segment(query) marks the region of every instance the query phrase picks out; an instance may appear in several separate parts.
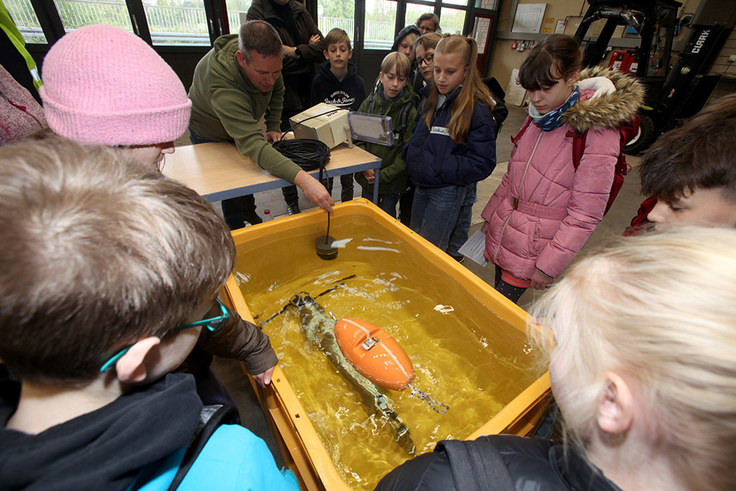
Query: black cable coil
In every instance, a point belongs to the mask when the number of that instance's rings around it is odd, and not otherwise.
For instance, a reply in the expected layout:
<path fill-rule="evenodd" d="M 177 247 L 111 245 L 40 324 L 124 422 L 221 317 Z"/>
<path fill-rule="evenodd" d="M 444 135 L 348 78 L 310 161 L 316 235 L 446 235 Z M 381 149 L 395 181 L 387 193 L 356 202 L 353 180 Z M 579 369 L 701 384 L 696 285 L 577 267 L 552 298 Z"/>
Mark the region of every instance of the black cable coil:
<path fill-rule="evenodd" d="M 273 147 L 283 155 L 293 161 L 302 169 L 306 171 L 310 171 L 318 168 L 323 169 L 329 160 L 330 154 L 330 148 L 322 141 L 310 139 L 294 139 L 286 140 L 282 139 L 273 143 Z"/>

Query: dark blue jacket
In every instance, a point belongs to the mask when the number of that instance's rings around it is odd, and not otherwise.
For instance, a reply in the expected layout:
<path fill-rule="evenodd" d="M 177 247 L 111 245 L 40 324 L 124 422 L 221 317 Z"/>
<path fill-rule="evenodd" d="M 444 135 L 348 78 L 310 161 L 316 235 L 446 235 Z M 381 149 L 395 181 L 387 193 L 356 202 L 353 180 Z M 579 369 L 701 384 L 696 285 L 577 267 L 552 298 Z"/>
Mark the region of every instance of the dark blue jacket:
<path fill-rule="evenodd" d="M 443 105 L 436 110 L 431 122 L 431 128 L 427 127 L 425 119 L 426 111 L 426 101 L 423 102 L 417 115 L 417 122 L 411 139 L 403 150 L 409 177 L 417 187 L 436 188 L 452 185 L 463 186 L 483 180 L 491 174 L 496 164 L 496 138 L 491 107 L 481 102 L 476 103 L 472 116 L 470 129 L 466 143 L 462 145 L 452 140 L 446 127 L 450 120 L 452 103 L 461 89 L 457 89 L 448 97 Z"/>
<path fill-rule="evenodd" d="M 319 74 L 314 77 L 312 84 L 310 101 L 311 105 L 322 103 L 330 104 L 347 110 L 357 111 L 362 102 L 366 99 L 366 91 L 363 79 L 357 74 L 357 70 L 354 64 L 348 62 L 348 72 L 341 82 L 330 70 L 331 66 L 329 61 L 321 63 L 321 68 Z"/>

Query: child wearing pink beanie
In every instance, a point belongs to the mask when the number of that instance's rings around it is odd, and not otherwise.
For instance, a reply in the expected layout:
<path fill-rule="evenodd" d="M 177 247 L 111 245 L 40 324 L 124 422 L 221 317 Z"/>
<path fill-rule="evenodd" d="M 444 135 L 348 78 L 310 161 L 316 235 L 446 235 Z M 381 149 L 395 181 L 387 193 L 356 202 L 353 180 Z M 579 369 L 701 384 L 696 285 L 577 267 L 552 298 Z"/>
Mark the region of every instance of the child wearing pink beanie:
<path fill-rule="evenodd" d="M 134 159 L 155 165 L 162 160 L 164 155 L 174 151 L 173 141 L 186 132 L 191 112 L 191 103 L 179 78 L 168 64 L 145 42 L 134 34 L 110 25 L 89 25 L 63 36 L 49 51 L 44 60 L 42 70 L 44 84 L 39 91 L 44 104 L 44 112 L 50 128 L 57 134 L 86 145 L 122 146 Z"/>

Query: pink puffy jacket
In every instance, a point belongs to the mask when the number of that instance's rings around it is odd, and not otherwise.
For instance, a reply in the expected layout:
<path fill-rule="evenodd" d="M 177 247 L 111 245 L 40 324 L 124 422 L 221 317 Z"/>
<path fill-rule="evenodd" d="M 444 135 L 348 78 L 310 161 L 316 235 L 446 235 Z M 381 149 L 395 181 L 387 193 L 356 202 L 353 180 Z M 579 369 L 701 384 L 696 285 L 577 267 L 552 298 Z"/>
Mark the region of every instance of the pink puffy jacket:
<path fill-rule="evenodd" d="M 603 216 L 612 185 L 614 170 L 620 148 L 618 127 L 620 123 L 635 116 L 643 98 L 643 89 L 637 81 L 616 71 L 596 67 L 580 73 L 581 99 L 564 114 L 565 124 L 555 130 L 544 132 L 532 122 L 511 153 L 508 169 L 500 185 L 482 212 L 482 218 L 490 224 L 486 238 L 486 255 L 495 264 L 518 279 L 529 280 L 535 268 L 552 277 L 557 277 L 581 249 Z M 585 150 L 578 169 L 574 168 L 572 160 L 572 137 L 566 136 L 569 129 L 588 131 Z M 593 98 L 595 88 L 581 88 L 596 84 L 594 80 L 584 81 L 596 77 L 605 77 L 612 81 L 616 89 L 613 93 Z"/>

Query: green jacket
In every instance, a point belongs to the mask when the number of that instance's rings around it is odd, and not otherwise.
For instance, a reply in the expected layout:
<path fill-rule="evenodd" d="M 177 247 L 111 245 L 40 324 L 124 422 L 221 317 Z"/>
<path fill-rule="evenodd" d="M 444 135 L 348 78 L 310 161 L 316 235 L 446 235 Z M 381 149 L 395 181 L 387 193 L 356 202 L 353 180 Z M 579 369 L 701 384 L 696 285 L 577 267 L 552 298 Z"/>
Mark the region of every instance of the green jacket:
<path fill-rule="evenodd" d="M 382 159 L 382 163 L 379 178 L 379 194 L 397 194 L 404 191 L 408 182 L 408 176 L 405 162 L 402 156 L 402 148 L 411 138 L 416 118 L 416 95 L 408 82 L 403 93 L 396 102 L 384 99 L 381 85 L 375 90 L 375 106 L 372 114 L 388 116 L 392 117 L 392 125 L 394 129 L 400 124 L 399 117 L 402 107 L 407 103 L 412 103 L 413 106 L 408 115 L 406 128 L 401 139 L 395 139 L 394 144 L 390 147 L 378 144 L 366 142 L 356 142 L 358 146 Z M 355 173 L 355 179 L 367 192 L 373 193 L 373 185 L 368 184 L 366 179 L 362 173 Z M 368 113 L 368 108 L 370 101 L 370 97 L 361 104 L 358 112 Z"/>
<path fill-rule="evenodd" d="M 273 88 L 268 92 L 262 92 L 247 79 L 237 61 L 238 34 L 220 36 L 215 42 L 213 48 L 197 64 L 188 96 L 192 101 L 192 113 L 189 126 L 200 137 L 214 141 L 234 141 L 239 151 L 273 175 L 293 182 L 296 175 L 301 169 L 292 161 L 281 154 L 268 143 L 257 123 L 264 115 L 267 131 L 279 131 L 284 92 L 283 80 L 280 76 Z"/>

